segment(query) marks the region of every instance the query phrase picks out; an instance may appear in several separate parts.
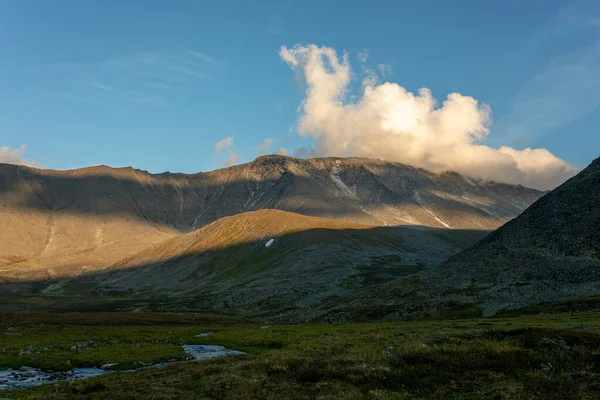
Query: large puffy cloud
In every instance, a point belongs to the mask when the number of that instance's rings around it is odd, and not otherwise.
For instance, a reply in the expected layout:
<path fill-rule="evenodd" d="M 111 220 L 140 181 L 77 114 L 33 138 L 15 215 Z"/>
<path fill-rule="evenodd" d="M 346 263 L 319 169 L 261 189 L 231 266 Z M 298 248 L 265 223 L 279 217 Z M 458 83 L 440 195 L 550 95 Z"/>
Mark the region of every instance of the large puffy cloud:
<path fill-rule="evenodd" d="M 301 105 L 302 112 L 299 124 L 300 135 L 313 137 L 317 140 L 310 156 L 359 156 L 396 161 L 438 172 L 452 170 L 476 178 L 524 185 L 541 189 L 551 189 L 576 173 L 577 169 L 544 149 L 531 149 L 517 150 L 509 147 L 493 148 L 483 143 L 490 133 L 491 109 L 473 98 L 456 93 L 450 93 L 439 107 L 429 89 L 423 88 L 416 95 L 395 83 L 380 83 L 370 74 L 364 79 L 362 96 L 356 101 L 348 101 L 352 74 L 347 54 L 338 57 L 335 49 L 313 45 L 303 46 L 297 45 L 292 48 L 282 47 L 279 54 L 289 66 L 303 75 L 307 85 L 305 97 Z"/>
<path fill-rule="evenodd" d="M 27 149 L 27 145 L 22 145 L 21 147 L 14 149 L 10 147 L 6 146 L 0 146 L 0 163 L 12 164 L 19 165 L 23 165 L 39 167 L 40 165 L 39 163 L 25 159 L 24 155 Z"/>

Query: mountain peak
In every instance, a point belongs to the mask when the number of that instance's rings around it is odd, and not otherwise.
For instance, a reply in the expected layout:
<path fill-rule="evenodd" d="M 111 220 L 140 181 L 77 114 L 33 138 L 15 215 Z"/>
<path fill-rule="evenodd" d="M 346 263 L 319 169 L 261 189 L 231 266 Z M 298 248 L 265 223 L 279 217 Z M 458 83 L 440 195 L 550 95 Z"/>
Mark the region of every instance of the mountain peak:
<path fill-rule="evenodd" d="M 290 162 L 298 162 L 303 160 L 286 155 L 272 154 L 267 155 L 259 156 L 249 164 L 270 165 L 285 165 Z"/>

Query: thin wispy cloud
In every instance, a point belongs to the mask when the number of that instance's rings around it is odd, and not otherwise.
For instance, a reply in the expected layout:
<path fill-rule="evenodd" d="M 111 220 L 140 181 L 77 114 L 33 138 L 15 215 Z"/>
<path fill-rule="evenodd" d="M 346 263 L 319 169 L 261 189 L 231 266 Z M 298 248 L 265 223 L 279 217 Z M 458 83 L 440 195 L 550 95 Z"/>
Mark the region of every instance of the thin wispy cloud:
<path fill-rule="evenodd" d="M 595 14 L 583 9 L 581 9 L 577 3 L 572 3 L 559 11 L 557 16 L 558 24 L 558 29 L 579 30 L 589 28 L 600 28 L 600 15 Z"/>
<path fill-rule="evenodd" d="M 219 154 L 222 150 L 227 149 L 232 147 L 234 142 L 234 136 L 230 136 L 232 137 L 227 137 L 220 140 L 215 144 L 215 152 Z"/>
<path fill-rule="evenodd" d="M 241 159 L 241 155 L 236 152 L 234 147 L 234 143 L 235 135 L 224 138 L 218 141 L 215 145 L 215 151 L 217 154 L 226 153 L 228 157 L 220 161 L 225 166 L 229 166 L 234 165 L 239 163 Z"/>
<path fill-rule="evenodd" d="M 559 58 L 549 65 L 530 80 L 515 97 L 512 102 L 511 112 L 498 120 L 496 124 L 497 129 L 502 133 L 502 140 L 515 141 L 522 139 L 532 140 L 583 118 L 600 106 L 600 39 L 591 45 Z"/>
<path fill-rule="evenodd" d="M 382 77 L 385 78 L 393 74 L 393 71 L 391 65 L 387 64 L 379 64 L 378 63 L 377 68 Z"/>
<path fill-rule="evenodd" d="M 600 107 L 600 16 L 589 14 L 570 6 L 559 12 L 554 24 L 534 34 L 533 42 L 537 43 L 544 42 L 548 44 L 549 39 L 566 38 L 584 32 L 586 40 L 577 48 L 557 56 L 531 78 L 512 99 L 510 111 L 496 120 L 495 126 L 498 138 L 505 142 L 528 142 L 582 119 Z"/>
<path fill-rule="evenodd" d="M 117 93 L 135 93 L 135 92 L 128 90 L 116 87 L 99 82 L 90 82 L 89 85 L 94 88 L 99 89 L 103 91 Z"/>
<path fill-rule="evenodd" d="M 66 62 L 34 67 L 31 71 L 43 74 L 57 82 L 61 82 L 60 90 L 56 95 L 73 100 L 84 99 L 86 103 L 101 96 L 114 100 L 122 100 L 140 104 L 160 105 L 165 103 L 167 97 L 193 84 L 200 83 L 224 71 L 228 66 L 227 62 L 215 58 L 205 53 L 194 50 L 184 49 L 184 50 L 141 52 L 112 58 L 89 64 Z"/>
<path fill-rule="evenodd" d="M 266 138 L 257 148 L 257 153 L 260 155 L 268 154 L 274 142 L 274 140 L 270 138 Z"/>
<path fill-rule="evenodd" d="M 368 61 L 369 55 L 368 51 L 366 50 L 363 51 L 358 53 L 358 58 L 359 62 L 364 63 L 365 63 Z"/>
<path fill-rule="evenodd" d="M 40 167 L 41 166 L 38 162 L 29 160 L 25 158 L 25 154 L 27 150 L 27 145 L 23 145 L 18 148 L 12 148 L 8 146 L 0 146 L 0 163 L 12 164 L 17 165 L 24 165 L 36 167 Z"/>
<path fill-rule="evenodd" d="M 167 81 L 177 82 L 186 81 L 192 79 L 207 79 L 218 70 L 226 66 L 227 64 L 203 53 L 191 50 L 185 50 L 181 51 L 168 51 L 142 52 L 127 56 L 114 58 L 104 61 L 101 65 L 103 68 L 133 73 L 160 81 Z"/>
<path fill-rule="evenodd" d="M 293 156 L 297 158 L 307 158 L 310 156 L 311 150 L 311 149 L 305 146 L 301 146 L 303 147 L 296 148 L 293 153 Z"/>

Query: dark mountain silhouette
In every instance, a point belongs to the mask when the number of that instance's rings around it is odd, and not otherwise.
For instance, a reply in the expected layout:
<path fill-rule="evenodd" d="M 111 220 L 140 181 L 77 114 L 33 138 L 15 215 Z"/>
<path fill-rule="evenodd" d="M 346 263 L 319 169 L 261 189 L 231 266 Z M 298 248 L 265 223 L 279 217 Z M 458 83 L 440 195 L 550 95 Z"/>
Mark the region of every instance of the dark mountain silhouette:
<path fill-rule="evenodd" d="M 542 197 L 518 217 L 487 236 L 475 245 L 451 258 L 435 272 L 434 279 L 440 284 L 470 290 L 454 292 L 456 299 L 473 303 L 483 302 L 488 315 L 504 308 L 518 308 L 529 304 L 569 299 L 600 294 L 600 159 L 597 159 L 581 172 L 556 189 Z M 457 296 L 461 293 L 470 293 L 470 296 Z"/>

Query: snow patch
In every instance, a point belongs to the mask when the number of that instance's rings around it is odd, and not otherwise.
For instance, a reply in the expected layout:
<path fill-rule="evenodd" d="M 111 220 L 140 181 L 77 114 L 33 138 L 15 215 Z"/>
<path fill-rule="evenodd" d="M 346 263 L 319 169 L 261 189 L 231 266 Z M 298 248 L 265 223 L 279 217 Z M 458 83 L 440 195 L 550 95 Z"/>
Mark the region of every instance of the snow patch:
<path fill-rule="evenodd" d="M 178 196 L 180 200 L 180 215 L 183 211 L 184 198 L 183 191 L 180 185 L 176 180 L 172 180 L 173 184 L 174 184 L 173 187 Z"/>
<path fill-rule="evenodd" d="M 94 238 L 95 246 L 97 247 L 101 247 L 103 244 L 103 231 L 101 226 L 97 226 L 94 234 Z"/>
<path fill-rule="evenodd" d="M 472 181 L 472 180 L 465 176 L 463 176 L 464 180 L 469 184 L 472 186 L 477 186 L 475 182 Z"/>
<path fill-rule="evenodd" d="M 465 196 L 461 196 L 461 200 L 462 199 L 467 203 L 472 206 L 484 212 L 493 217 L 501 217 L 488 209 L 472 201 L 466 197 Z"/>
<path fill-rule="evenodd" d="M 221 187 L 219 195 L 207 206 L 203 206 L 201 209 L 201 213 L 196 216 L 193 223 L 192 228 L 192 230 L 196 230 L 196 228 L 198 221 L 203 215 L 205 212 L 209 210 L 212 206 L 223 194 L 225 189 L 224 185 L 221 185 Z"/>
<path fill-rule="evenodd" d="M 434 219 L 443 225 L 448 228 L 452 227 L 446 223 L 433 213 L 433 211 L 426 206 L 422 200 L 420 196 L 418 191 L 414 190 L 414 199 L 417 204 L 423 208 L 423 210 L 430 214 Z"/>
<path fill-rule="evenodd" d="M 243 206 L 244 210 L 252 209 L 254 206 L 262 197 L 266 192 L 266 191 L 259 193 L 257 197 L 256 194 L 262 187 L 262 185 L 257 182 L 254 190 L 250 185 L 248 186 L 250 191 L 250 197 L 245 201 Z"/>
<path fill-rule="evenodd" d="M 348 187 L 341 179 L 340 177 L 332 173 L 330 173 L 330 178 L 336 185 L 339 188 L 348 195 L 352 197 L 356 196 L 353 190 Z"/>

